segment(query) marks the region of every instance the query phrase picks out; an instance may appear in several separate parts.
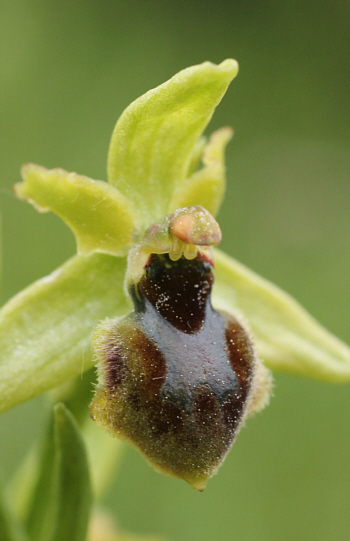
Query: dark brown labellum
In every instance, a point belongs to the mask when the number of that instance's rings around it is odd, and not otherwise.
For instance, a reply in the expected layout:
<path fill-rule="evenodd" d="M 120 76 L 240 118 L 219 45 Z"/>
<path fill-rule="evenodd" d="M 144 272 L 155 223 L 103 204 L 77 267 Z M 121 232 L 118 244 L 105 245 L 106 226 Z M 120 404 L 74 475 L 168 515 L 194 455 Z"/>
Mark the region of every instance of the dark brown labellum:
<path fill-rule="evenodd" d="M 258 379 L 258 364 L 252 342 L 244 327 L 232 316 L 213 309 L 210 296 L 214 278 L 212 264 L 200 255 L 190 261 L 184 257 L 172 262 L 167 254 L 152 254 L 138 283 L 129 287 L 135 310 L 123 318 L 105 322 L 96 331 L 95 346 L 99 361 L 99 386 L 91 407 L 91 415 L 100 425 L 134 443 L 155 467 L 171 475 L 182 478 L 199 490 L 203 490 L 209 477 L 215 472 L 229 450 L 242 423 L 253 403 Z"/>

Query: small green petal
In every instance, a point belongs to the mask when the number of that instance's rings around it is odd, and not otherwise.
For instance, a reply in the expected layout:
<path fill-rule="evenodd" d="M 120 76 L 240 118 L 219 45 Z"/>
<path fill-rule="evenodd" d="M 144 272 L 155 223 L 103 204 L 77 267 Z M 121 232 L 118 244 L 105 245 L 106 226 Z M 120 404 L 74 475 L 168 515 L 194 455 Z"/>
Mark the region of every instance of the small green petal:
<path fill-rule="evenodd" d="M 215 108 L 221 100 L 231 80 L 238 74 L 238 63 L 229 59 L 218 65 L 208 62 L 185 69 L 160 86 L 148 92 L 130 105 L 124 112 L 117 123 L 110 144 L 108 163 L 109 182 L 134 202 L 143 214 L 145 226 L 155 222 L 168 213 L 168 208 L 174 189 L 183 183 L 189 169 L 195 144 L 210 120 Z"/>
<path fill-rule="evenodd" d="M 50 170 L 34 164 L 27 164 L 21 168 L 24 182 L 15 185 L 15 192 L 19 198 L 30 202 L 41 212 L 51 210 L 61 217 L 72 229 L 76 237 L 78 253 L 85 254 L 96 251 L 117 255 L 124 255 L 131 244 L 137 229 L 135 216 L 137 215 L 128 199 L 117 190 L 105 182 L 101 181 L 96 181 L 84 176 L 67 172 L 62 169 L 54 169 Z"/>
<path fill-rule="evenodd" d="M 175 209 L 193 205 L 200 205 L 207 209 L 212 215 L 216 215 L 222 202 L 226 186 L 224 156 L 224 150 L 233 133 L 232 128 L 223 128 L 213 133 L 208 144 L 204 149 L 202 160 L 204 165 L 202 169 L 196 171 L 188 178 L 184 184 L 177 188 L 173 195 L 169 208 L 169 212 L 173 212 Z"/>
<path fill-rule="evenodd" d="M 201 136 L 196 142 L 194 146 L 190 157 L 190 161 L 188 169 L 186 176 L 187 177 L 191 176 L 198 168 L 203 154 L 204 148 L 206 147 L 207 143 L 207 139 L 205 136 Z"/>
<path fill-rule="evenodd" d="M 0 412 L 51 389 L 93 366 L 90 350 L 90 340 L 91 334 L 98 322 L 102 319 L 126 313 L 130 306 L 130 301 L 126 298 L 123 287 L 126 264 L 126 258 L 117 258 L 103 254 L 92 254 L 88 256 L 76 256 L 50 275 L 38 281 L 8 302 L 0 311 Z"/>
<path fill-rule="evenodd" d="M 259 356 L 263 359 L 267 367 L 277 371 L 333 382 L 341 382 L 350 381 L 350 348 L 326 330 L 291 297 L 277 287 L 226 255 L 215 248 L 216 277 L 213 300 L 214 305 L 223 309 L 236 310 L 244 316 L 249 323 L 255 339 Z"/>

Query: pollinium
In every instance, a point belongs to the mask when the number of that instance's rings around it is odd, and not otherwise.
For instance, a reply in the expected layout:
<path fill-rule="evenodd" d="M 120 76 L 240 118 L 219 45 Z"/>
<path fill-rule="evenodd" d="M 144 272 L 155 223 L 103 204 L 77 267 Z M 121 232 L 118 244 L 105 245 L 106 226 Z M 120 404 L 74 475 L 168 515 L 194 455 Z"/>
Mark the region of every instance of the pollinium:
<path fill-rule="evenodd" d="M 160 228 L 150 228 L 143 242 L 130 257 L 130 277 L 127 285 L 135 310 L 127 316 L 103 322 L 96 331 L 94 341 L 98 362 L 99 383 L 91 408 L 92 418 L 104 428 L 136 445 L 157 470 L 185 480 L 198 490 L 204 490 L 208 480 L 216 471 L 231 447 L 244 420 L 251 411 L 259 409 L 266 400 L 266 375 L 262 364 L 258 361 L 252 340 L 242 324 L 232 315 L 213 309 L 211 302 L 211 293 L 214 280 L 214 270 L 211 252 L 208 248 L 183 246 L 183 256 L 178 250 L 179 238 L 172 238 L 176 232 L 184 238 L 178 215 L 170 215 Z M 177 253 L 149 253 L 145 261 L 146 248 L 154 245 L 154 230 L 164 238 L 164 229 L 172 247 L 176 243 Z M 186 228 L 193 224 L 190 219 L 205 211 L 199 207 L 182 208 Z M 142 262 L 142 268 L 136 271 L 137 259 Z M 204 228 L 204 237 L 208 242 L 208 232 Z"/>

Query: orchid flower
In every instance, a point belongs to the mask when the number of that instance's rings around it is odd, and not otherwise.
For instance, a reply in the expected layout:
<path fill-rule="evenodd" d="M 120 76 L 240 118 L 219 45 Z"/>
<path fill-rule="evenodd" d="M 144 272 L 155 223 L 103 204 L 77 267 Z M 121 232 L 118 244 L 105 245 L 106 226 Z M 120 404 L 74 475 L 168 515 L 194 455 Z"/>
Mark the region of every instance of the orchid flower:
<path fill-rule="evenodd" d="M 113 132 L 108 155 L 108 183 L 58 169 L 50 169 L 27 163 L 22 169 L 23 182 L 15 185 L 15 192 L 20 199 L 31 202 L 39 212 L 53 211 L 69 225 L 76 237 L 77 254 L 50 275 L 36 282 L 8 302 L 0 311 L 0 412 L 59 386 L 98 363 L 99 383 L 91 408 L 91 416 L 107 430 L 134 443 L 157 469 L 186 480 L 197 489 L 202 490 L 229 450 L 240 427 L 247 417 L 267 405 L 271 384 L 270 370 L 335 382 L 350 381 L 350 349 L 320 325 L 289 295 L 215 247 L 221 240 L 221 231 L 215 219 L 225 192 L 224 150 L 232 135 L 230 127 L 218 130 L 207 140 L 202 134 L 238 69 L 237 62 L 229 59 L 218 65 L 208 62 L 185 69 L 163 84 L 134 101 L 122 114 Z"/>

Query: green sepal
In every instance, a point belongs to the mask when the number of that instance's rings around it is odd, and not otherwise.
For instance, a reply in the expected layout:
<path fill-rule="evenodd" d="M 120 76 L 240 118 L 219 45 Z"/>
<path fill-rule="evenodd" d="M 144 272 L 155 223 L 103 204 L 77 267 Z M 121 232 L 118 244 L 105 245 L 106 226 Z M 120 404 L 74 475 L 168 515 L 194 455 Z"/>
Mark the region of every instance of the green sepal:
<path fill-rule="evenodd" d="M 126 268 L 126 259 L 97 253 L 86 256 L 76 256 L 50 275 L 34 283 L 7 303 L 0 311 L 0 412 L 12 407 L 57 386 L 89 369 L 93 364 L 91 356 L 90 340 L 91 334 L 98 322 L 106 317 L 113 317 L 124 314 L 129 311 L 130 303 L 124 292 L 123 284 Z"/>
<path fill-rule="evenodd" d="M 92 503 L 92 494 L 88 461 L 85 445 L 73 416 L 61 402 L 55 406 L 55 417 L 54 434 L 56 450 L 55 460 L 57 471 L 57 481 L 56 518 L 55 529 L 50 541 L 85 541 Z"/>
<path fill-rule="evenodd" d="M 225 148 L 232 136 L 233 132 L 231 128 L 227 127 L 216 131 L 211 136 L 208 144 L 204 147 L 203 152 L 202 160 L 204 167 L 193 173 L 173 194 L 168 211 L 169 213 L 179 208 L 194 205 L 199 205 L 204 207 L 215 217 L 222 203 L 226 186 L 224 155 Z"/>
<path fill-rule="evenodd" d="M 343 382 L 350 381 L 350 350 L 348 346 L 329 332 L 301 307 L 297 301 L 274 285 L 217 249 L 214 249 L 216 274 L 213 298 L 214 306 L 231 311 L 236 311 L 244 316 L 249 325 L 254 336 L 259 356 L 270 369 L 295 375 L 308 377 L 331 382 Z"/>
<path fill-rule="evenodd" d="M 168 213 L 168 209 L 173 192 L 183 184 L 190 166 L 195 144 L 210 120 L 215 108 L 221 100 L 230 82 L 238 74 L 238 65 L 236 61 L 229 59 L 218 65 L 208 62 L 185 69 L 165 83 L 141 96 L 126 109 L 116 124 L 110 144 L 108 162 L 108 181 L 130 199 L 143 216 L 145 226 L 152 224 Z"/>
<path fill-rule="evenodd" d="M 28 538 L 23 529 L 17 518 L 14 514 L 3 494 L 2 486 L 0 489 L 0 541 L 28 541 Z"/>
<path fill-rule="evenodd" d="M 52 211 L 62 218 L 75 233 L 78 253 L 85 254 L 97 251 L 114 255 L 125 255 L 128 249 L 134 240 L 137 230 L 137 213 L 128 199 L 116 189 L 105 182 L 93 180 L 87 177 L 59 169 L 50 170 L 34 164 L 25 164 L 21 171 L 24 182 L 15 185 L 14 190 L 18 197 L 31 203 L 41 212 Z"/>

